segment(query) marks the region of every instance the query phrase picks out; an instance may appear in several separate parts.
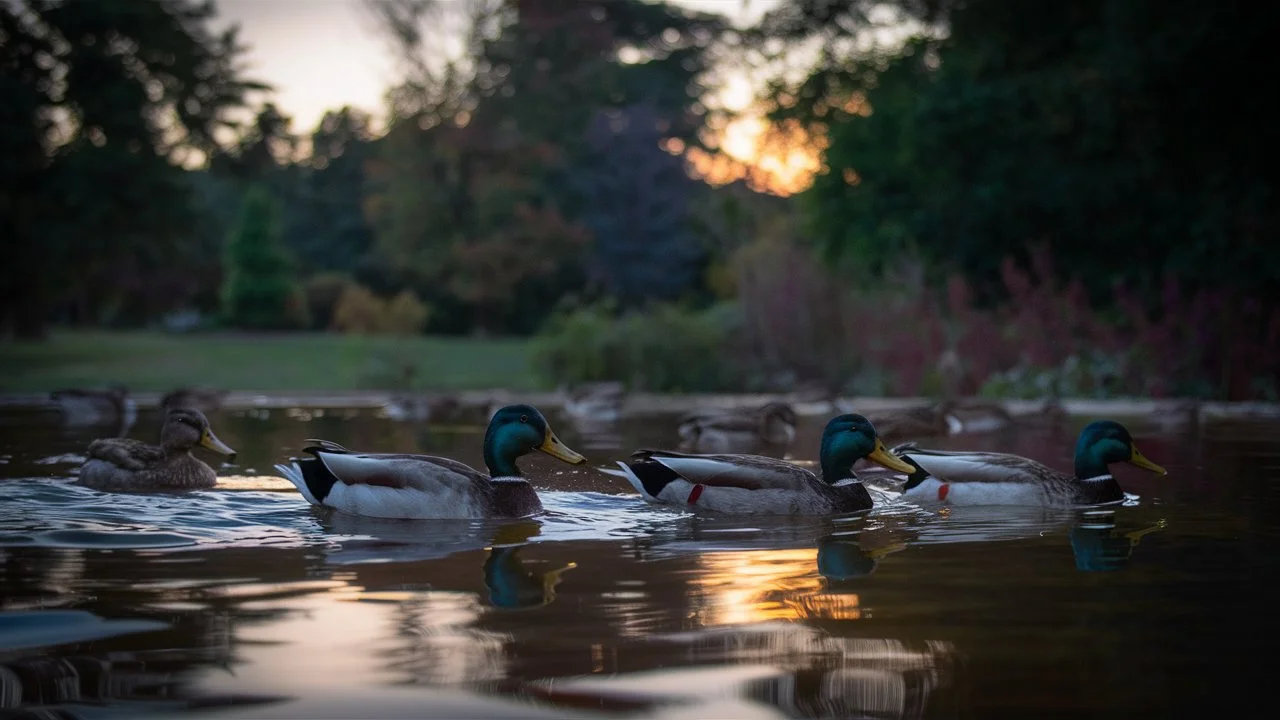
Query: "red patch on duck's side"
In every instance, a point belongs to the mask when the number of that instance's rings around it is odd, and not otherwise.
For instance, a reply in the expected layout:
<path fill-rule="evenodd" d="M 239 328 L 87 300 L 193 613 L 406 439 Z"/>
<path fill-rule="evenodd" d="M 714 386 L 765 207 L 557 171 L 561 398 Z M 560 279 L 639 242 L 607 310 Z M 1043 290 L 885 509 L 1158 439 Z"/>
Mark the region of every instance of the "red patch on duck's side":
<path fill-rule="evenodd" d="M 695 504 L 703 492 L 704 486 L 699 484 L 695 485 L 688 498 L 687 504 L 691 505 Z"/>
<path fill-rule="evenodd" d="M 949 493 L 949 483 L 944 483 L 939 486 L 937 493 L 939 501 L 945 501 Z"/>

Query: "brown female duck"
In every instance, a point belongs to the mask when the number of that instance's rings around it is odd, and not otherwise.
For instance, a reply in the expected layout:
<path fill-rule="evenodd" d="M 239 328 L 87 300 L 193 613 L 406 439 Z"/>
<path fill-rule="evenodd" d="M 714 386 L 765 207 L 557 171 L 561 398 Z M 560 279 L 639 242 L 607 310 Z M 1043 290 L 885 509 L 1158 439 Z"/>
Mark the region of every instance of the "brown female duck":
<path fill-rule="evenodd" d="M 190 451 L 198 445 L 233 459 L 236 453 L 214 435 L 205 416 L 197 410 L 176 407 L 166 414 L 159 447 L 129 438 L 96 439 L 88 447 L 88 458 L 81 467 L 78 484 L 102 490 L 122 491 L 137 490 L 201 489 L 214 486 L 217 476 L 211 467 L 193 456 Z"/>

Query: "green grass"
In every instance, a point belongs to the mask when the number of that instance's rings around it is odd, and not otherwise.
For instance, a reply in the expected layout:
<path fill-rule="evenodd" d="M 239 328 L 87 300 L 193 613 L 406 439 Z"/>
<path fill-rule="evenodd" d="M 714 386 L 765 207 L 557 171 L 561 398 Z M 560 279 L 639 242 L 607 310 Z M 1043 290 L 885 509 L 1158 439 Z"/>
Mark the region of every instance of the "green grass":
<path fill-rule="evenodd" d="M 238 390 L 287 391 L 326 391 L 392 389 L 404 386 L 399 368 L 410 363 L 416 370 L 412 388 L 456 390 L 503 387 L 515 390 L 537 389 L 538 384 L 528 361 L 528 341 L 521 339 L 480 339 L 441 337 L 370 337 L 315 333 L 231 333 L 172 335 L 148 332 L 57 332 L 43 342 L 0 342 L 0 392 L 40 392 L 65 387 L 92 387 L 119 381 L 135 391 L 165 391 L 181 385 L 199 385 Z"/>

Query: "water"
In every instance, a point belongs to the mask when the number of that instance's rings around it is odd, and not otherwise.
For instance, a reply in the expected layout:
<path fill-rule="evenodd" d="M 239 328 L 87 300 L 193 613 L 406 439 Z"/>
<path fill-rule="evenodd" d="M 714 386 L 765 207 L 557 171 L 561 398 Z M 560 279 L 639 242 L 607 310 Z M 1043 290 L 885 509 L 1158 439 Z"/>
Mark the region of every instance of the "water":
<path fill-rule="evenodd" d="M 479 465 L 481 425 L 430 426 L 394 422 L 357 409 L 223 412 L 211 417 L 219 436 L 240 452 L 237 466 L 221 467 L 219 488 L 186 494 L 106 495 L 70 484 L 92 429 L 64 429 L 39 412 L 8 408 L 0 416 L 0 709 L 0 716 L 56 707 L 76 718 L 198 715 L 202 717 L 381 717 L 949 718 L 1228 715 L 1262 695 L 1270 650 L 1280 473 L 1280 426 L 1254 423 L 1172 429 L 1130 424 L 1145 454 L 1170 469 L 1166 479 L 1121 467 L 1121 482 L 1135 497 L 1123 506 L 1095 513 L 964 509 L 929 514 L 886 496 L 871 514 L 833 518 L 713 518 L 646 506 L 620 480 L 593 471 L 638 446 L 675 446 L 674 420 L 654 415 L 586 436 L 552 414 L 560 437 L 592 460 L 588 468 L 570 468 L 545 457 L 521 461 L 543 492 L 546 515 L 519 522 L 378 521 L 314 509 L 268 468 L 314 436 L 369 450 L 421 448 Z M 1009 450 L 1069 468 L 1075 428 L 954 437 L 933 445 Z M 798 460 L 814 460 L 822 418 L 808 418 L 791 450 Z M 158 421 L 145 411 L 130 435 L 151 439 Z"/>

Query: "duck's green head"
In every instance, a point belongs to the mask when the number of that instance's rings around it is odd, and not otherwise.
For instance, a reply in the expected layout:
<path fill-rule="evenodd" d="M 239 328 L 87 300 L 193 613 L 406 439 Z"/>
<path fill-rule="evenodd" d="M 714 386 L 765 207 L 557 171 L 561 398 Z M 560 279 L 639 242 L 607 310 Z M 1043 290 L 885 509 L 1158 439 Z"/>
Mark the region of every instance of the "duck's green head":
<path fill-rule="evenodd" d="M 491 419 L 485 436 L 483 449 L 485 462 L 492 477 L 518 477 L 520 474 L 515 462 L 518 457 L 534 451 L 541 451 L 564 462 L 575 465 L 586 463 L 586 458 L 566 446 L 554 433 L 543 415 L 531 405 L 520 404 L 506 406 L 498 410 Z"/>
<path fill-rule="evenodd" d="M 1080 433 L 1075 452 L 1075 471 L 1078 478 L 1095 478 L 1109 474 L 1108 466 L 1112 463 L 1125 462 L 1161 475 L 1167 475 L 1167 471 L 1159 465 L 1149 460 L 1139 451 L 1127 429 L 1117 421 L 1101 420 L 1090 423 Z"/>
<path fill-rule="evenodd" d="M 895 471 L 907 473 L 914 472 L 914 468 L 888 451 L 869 420 L 860 414 L 844 414 L 831 419 L 824 430 L 820 451 L 820 460 L 823 471 L 823 479 L 830 483 L 852 477 L 852 466 L 858 460 L 863 458 Z"/>

